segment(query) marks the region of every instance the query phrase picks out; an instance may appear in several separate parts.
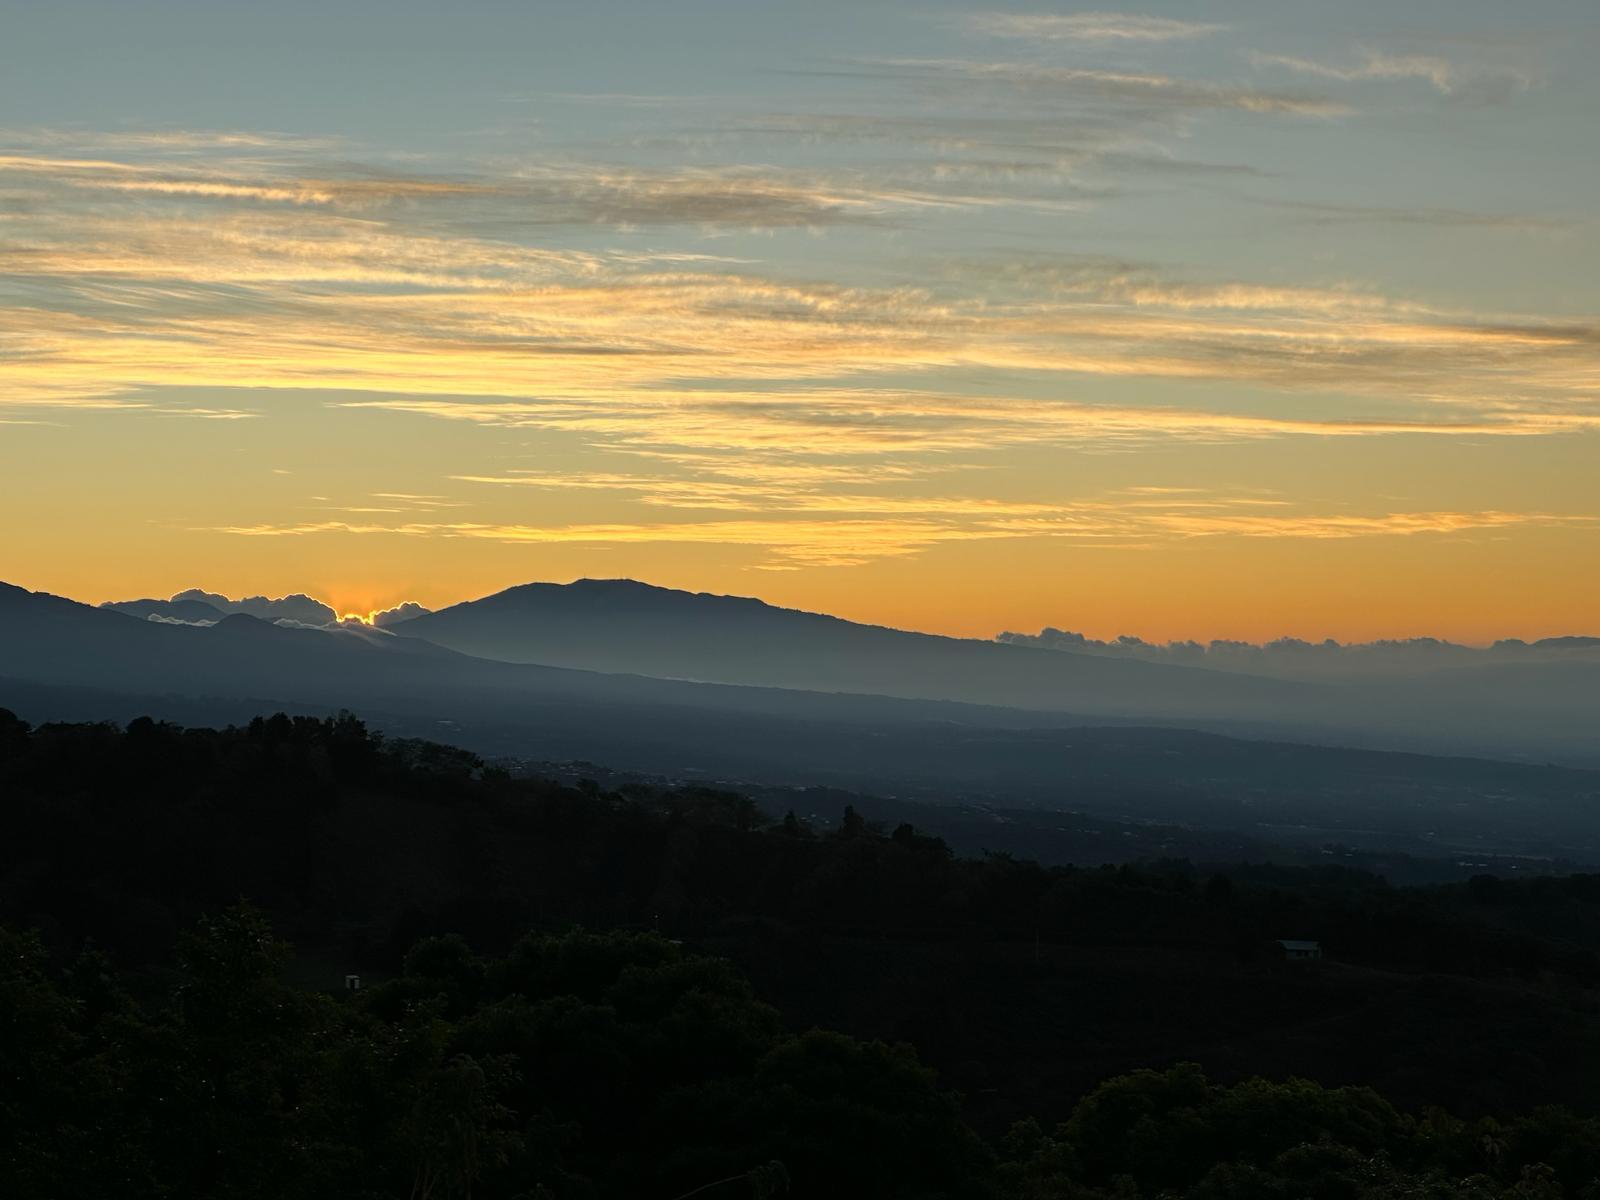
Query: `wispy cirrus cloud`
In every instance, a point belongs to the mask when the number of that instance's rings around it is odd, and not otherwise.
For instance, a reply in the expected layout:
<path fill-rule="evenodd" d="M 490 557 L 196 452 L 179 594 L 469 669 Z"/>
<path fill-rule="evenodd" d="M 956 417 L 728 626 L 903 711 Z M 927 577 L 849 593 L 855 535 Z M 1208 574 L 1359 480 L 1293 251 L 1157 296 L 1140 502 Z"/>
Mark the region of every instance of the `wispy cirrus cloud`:
<path fill-rule="evenodd" d="M 1451 229 L 1501 230 L 1542 233 L 1559 233 L 1573 228 L 1573 222 L 1528 214 L 1484 212 L 1446 207 L 1409 207 L 1340 204 L 1312 201 L 1282 200 L 1261 200 L 1256 203 L 1281 210 L 1312 224 L 1325 225 L 1396 225 Z"/>
<path fill-rule="evenodd" d="M 207 420 L 245 420 L 261 418 L 262 413 L 254 410 L 211 408 L 195 406 L 169 406 L 145 404 L 136 406 L 138 410 L 162 417 L 180 417 Z"/>
<path fill-rule="evenodd" d="M 188 129 L 96 129 L 10 127 L 0 129 L 0 144 L 48 147 L 162 153 L 227 151 L 322 152 L 342 146 L 343 140 L 335 137 L 255 131 Z"/>
<path fill-rule="evenodd" d="M 888 58 L 871 61 L 865 68 L 931 84 L 977 83 L 1004 87 L 1035 96 L 1069 97 L 1121 106 L 1130 110 L 1181 112 L 1237 110 L 1266 115 L 1319 118 L 1339 117 L 1351 111 L 1348 105 L 1323 96 L 1178 77 L 1156 72 L 1119 71 L 1018 62 L 945 59 Z"/>
<path fill-rule="evenodd" d="M 1384 513 L 1371 515 L 1348 514 L 1260 515 L 1238 514 L 1219 515 L 1165 514 L 1158 523 L 1169 532 L 1183 536 L 1231 536 L 1275 538 L 1342 539 L 1376 536 L 1450 535 L 1528 526 L 1593 528 L 1600 525 L 1600 516 L 1538 512 L 1487 511 L 1441 511 Z"/>
<path fill-rule="evenodd" d="M 993 37 L 1101 43 L 1154 43 L 1194 39 L 1213 35 L 1226 29 L 1225 25 L 1164 17 L 1101 11 L 1063 14 L 987 12 L 971 14 L 965 20 L 966 26 L 977 33 Z"/>
<path fill-rule="evenodd" d="M 1187 158 L 1152 144 L 1141 124 L 1143 114 L 1133 114 L 1127 123 L 1101 115 L 1063 112 L 1048 103 L 1041 111 L 1014 111 L 1003 114 L 939 113 L 935 114 L 819 112 L 758 114 L 739 119 L 724 133 L 744 139 L 790 139 L 809 145 L 886 143 L 932 155 L 929 169 L 968 174 L 983 172 L 1013 180 L 1048 172 L 1075 183 L 1079 172 L 1092 167 L 1138 174 L 1265 176 L 1271 173 L 1247 163 L 1209 161 Z"/>
<path fill-rule="evenodd" d="M 250 537 L 291 537 L 336 534 L 484 540 L 510 544 L 581 544 L 617 546 L 635 544 L 697 544 L 748 548 L 768 556 L 760 565 L 767 569 L 788 570 L 819 566 L 854 566 L 877 559 L 913 555 L 938 544 L 1010 536 L 1001 531 L 966 528 L 932 521 L 851 519 L 838 521 L 730 520 L 692 523 L 590 524 L 559 526 L 475 523 L 381 525 L 333 521 L 294 524 L 221 527 L 214 531 Z"/>
<path fill-rule="evenodd" d="M 306 507 L 312 511 L 331 512 L 353 515 L 405 514 L 409 513 L 428 514 L 469 506 L 469 502 L 440 494 L 399 492 L 372 492 L 356 498 L 350 502 L 338 503 L 325 496 L 311 496 L 312 503 Z"/>
<path fill-rule="evenodd" d="M 1047 403 L 1034 400 L 861 389 L 778 393 L 767 395 L 704 393 L 697 400 L 678 395 L 629 410 L 620 406 L 602 412 L 561 404 L 387 398 L 349 401 L 350 406 L 382 408 L 511 428 L 563 430 L 587 435 L 598 444 L 630 453 L 694 447 L 702 451 L 743 454 L 788 449 L 792 456 L 944 454 L 1043 444 L 1109 449 L 1170 440 L 1215 444 L 1295 437 L 1334 438 L 1417 436 L 1493 437 L 1533 436 L 1600 428 L 1600 416 L 1504 413 L 1482 419 L 1378 420 L 1272 417 L 1172 409 Z M 828 482 L 834 487 L 854 474 L 844 469 Z"/>
<path fill-rule="evenodd" d="M 1255 510 L 1267 502 L 1255 497 L 1224 497 L 1210 501 L 1179 500 L 1133 501 L 1111 497 L 1072 504 L 1003 505 L 931 504 L 919 511 L 869 510 L 861 514 L 820 519 L 812 514 L 628 523 L 546 525 L 478 522 L 407 522 L 391 524 L 337 520 L 222 526 L 211 531 L 253 538 L 349 536 L 484 540 L 510 544 L 696 544 L 743 548 L 761 556 L 756 565 L 768 570 L 853 566 L 879 559 L 913 556 L 947 543 L 1034 538 L 1069 540 L 1081 545 L 1124 548 L 1219 537 L 1329 540 L 1374 537 L 1452 536 L 1520 527 L 1597 526 L 1600 517 L 1541 512 L 1471 511 L 1265 514 Z"/>
<path fill-rule="evenodd" d="M 495 513 L 494 519 L 452 520 L 466 500 L 420 488 L 318 500 L 297 520 L 225 525 L 237 536 L 385 536 L 607 546 L 658 542 L 741 547 L 764 569 L 854 564 L 985 539 L 1059 538 L 1102 547 L 1208 537 L 1357 537 L 1573 524 L 1556 512 L 1317 513 L 1258 498 L 1153 495 L 1084 502 L 995 494 L 971 468 L 1023 447 L 1118 453 L 1158 443 L 1224 444 L 1282 439 L 1535 437 L 1600 429 L 1600 327 L 1582 320 L 1448 309 L 1351 282 L 1269 283 L 1180 272 L 1111 257 L 944 259 L 915 285 L 845 284 L 731 255 L 554 242 L 525 235 L 558 222 L 800 223 L 804 213 L 841 212 L 839 228 L 987 204 L 964 176 L 951 190 L 915 190 L 876 174 L 588 168 L 487 164 L 471 175 L 342 175 L 303 161 L 273 168 L 220 150 L 197 163 L 26 153 L 0 170 L 33 201 L 11 209 L 0 257 L 0 393 L 10 410 L 118 406 L 138 415 L 238 420 L 271 410 L 263 391 L 314 388 L 334 405 L 568 437 L 607 457 L 608 470 L 454 469 L 452 481 Z M 1251 388 L 1279 397 L 1278 405 L 1093 403 L 1093 384 L 1141 378 Z M 578 490 L 635 519 L 570 523 L 507 519 L 506 505 Z M 1048 84 L 1122 98 L 1166 90 L 1164 78 L 1092 75 Z M 252 408 L 216 402 L 216 390 L 252 391 Z M 192 409 L 171 402 L 173 388 L 205 390 Z M 301 201 L 290 194 L 326 185 L 326 197 Z"/>
<path fill-rule="evenodd" d="M 1527 67 L 1506 61 L 1460 61 L 1434 53 L 1390 52 L 1363 47 L 1352 59 L 1341 62 L 1329 62 L 1296 55 L 1250 51 L 1247 56 L 1255 66 L 1284 69 L 1299 74 L 1337 82 L 1416 80 L 1426 82 L 1442 94 L 1468 93 L 1496 96 L 1533 87 L 1537 77 Z"/>
<path fill-rule="evenodd" d="M 562 491 L 596 491 L 631 495 L 648 505 L 665 508 L 770 513 L 822 513 L 867 516 L 910 515 L 922 517 L 953 516 L 1035 516 L 1058 512 L 1058 507 L 1049 503 L 1005 500 L 979 496 L 939 495 L 906 495 L 843 491 L 833 488 L 786 486 L 775 480 L 753 483 L 701 477 L 682 478 L 579 472 L 523 472 L 497 476 L 452 476 L 461 482 Z"/>
<path fill-rule="evenodd" d="M 174 198 L 328 207 L 365 215 L 369 210 L 430 201 L 454 201 L 456 221 L 490 220 L 514 226 L 565 225 L 693 225 L 762 228 L 816 227 L 839 223 L 880 221 L 902 207 L 957 206 L 970 200 L 933 191 L 881 185 L 865 179 L 770 169 L 688 167 L 671 171 L 601 167 L 590 164 L 505 164 L 491 179 L 345 170 L 343 176 L 318 172 L 304 163 L 271 163 L 258 160 L 148 161 L 73 158 L 0 153 L 0 178 L 19 177 L 57 188 L 170 196 Z M 492 207 L 474 211 L 473 201 Z"/>
<path fill-rule="evenodd" d="M 2 441 L 22 501 L 47 470 L 25 456 L 51 452 L 106 494 L 149 498 L 98 523 L 88 504 L 60 505 L 51 520 L 89 546 L 119 522 L 148 522 L 175 546 L 218 546 L 181 530 L 202 522 L 236 537 L 324 539 L 231 555 L 409 572 L 465 563 L 560 569 L 587 555 L 485 547 L 700 547 L 680 560 L 784 570 L 928 555 L 959 571 L 984 541 L 1021 573 L 1073 546 L 1175 547 L 1266 568 L 1244 539 L 1515 539 L 1525 561 L 1558 544 L 1581 557 L 1593 498 L 1571 474 L 1600 434 L 1600 328 L 1582 283 L 1594 232 L 1561 145 L 1495 140 L 1460 102 L 1537 86 L 1537 51 L 1569 74 L 1524 115 L 1554 135 L 1582 118 L 1577 43 L 1554 50 L 1534 21 L 1471 34 L 1374 15 L 1364 45 L 1322 18 L 1250 24 L 1195 6 L 1125 11 L 991 0 L 903 26 L 848 15 L 707 87 L 715 47 L 662 45 L 667 71 L 640 81 L 623 58 L 596 65 L 585 93 L 535 92 L 487 60 L 416 123 L 404 113 L 342 108 L 367 59 L 284 107 L 262 100 L 262 130 L 209 128 L 195 110 L 173 128 L 0 129 L 0 421 L 66 423 L 70 433 L 9 423 Z M 159 446 L 231 481 L 198 518 L 150 478 L 144 452 Z M 381 142 L 272 129 L 286 120 L 362 131 Z M 1393 170 L 1408 148 L 1426 148 L 1429 172 Z M 166 110 L 132 84 L 125 112 Z"/>
<path fill-rule="evenodd" d="M 1393 420 L 1395 428 L 1521 432 L 1578 427 L 1593 416 L 1599 335 L 1591 322 L 1449 312 L 1353 286 L 1292 286 L 1177 279 L 1140 264 L 1115 262 L 971 264 L 919 288 L 788 282 L 712 256 L 558 250 L 439 229 L 406 213 L 384 220 L 324 211 L 241 210 L 199 214 L 175 198 L 168 213 L 137 205 L 68 213 L 46 206 L 25 215 L 0 253 L 0 272 L 16 291 L 0 333 L 9 404 L 137 404 L 137 391 L 161 384 L 235 388 L 308 386 L 394 393 L 391 407 L 489 422 L 557 425 L 610 442 L 677 439 L 680 445 L 764 444 L 807 430 L 849 431 L 851 446 L 966 448 L 1030 423 L 1079 437 L 1097 424 L 1108 438 L 1138 426 L 1149 436 L 1250 436 L 1265 426 L 1242 414 L 1132 413 L 1092 406 L 1069 410 L 1038 403 L 967 399 L 933 387 L 882 388 L 873 377 L 977 368 L 1062 376 L 1227 380 L 1295 391 L 1334 390 L 1426 407 Z M 1304 427 L 1334 430 L 1349 414 L 1328 413 Z"/>

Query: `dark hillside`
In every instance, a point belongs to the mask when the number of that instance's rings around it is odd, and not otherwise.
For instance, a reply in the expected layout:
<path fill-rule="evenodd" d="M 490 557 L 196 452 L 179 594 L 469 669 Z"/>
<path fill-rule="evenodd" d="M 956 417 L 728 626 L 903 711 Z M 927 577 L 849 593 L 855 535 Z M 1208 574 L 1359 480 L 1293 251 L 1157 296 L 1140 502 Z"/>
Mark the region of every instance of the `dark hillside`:
<path fill-rule="evenodd" d="M 379 739 L 355 719 L 275 718 L 220 732 L 139 721 L 128 727 L 3 725 L 0 782 L 11 836 L 0 851 L 0 918 L 41 928 L 53 952 L 68 956 L 89 937 L 129 966 L 164 962 L 179 928 L 242 897 L 262 906 L 304 950 L 301 978 L 337 981 L 346 970 L 389 974 L 418 936 L 460 932 L 479 950 L 501 952 L 526 930 L 584 926 L 658 931 L 738 961 L 797 1030 L 821 1023 L 862 1036 L 911 1041 L 966 1094 L 969 1117 L 990 1130 L 1014 1116 L 1062 1107 L 1109 1073 L 1194 1058 L 1224 1079 L 1295 1071 L 1331 1083 L 1374 1083 L 1408 1106 L 1443 1102 L 1472 1113 L 1552 1102 L 1600 1105 L 1590 1061 L 1600 1048 L 1594 989 L 1600 985 L 1600 892 L 1592 876 L 1413 890 L 1340 868 L 1196 870 L 1183 862 L 1119 868 L 1046 868 L 1005 856 L 963 858 L 908 825 L 877 834 L 853 810 L 832 830 L 767 820 L 746 797 L 702 788 L 608 790 L 510 778 L 463 752 L 428 742 Z M 1273 961 L 1271 942 L 1282 936 L 1320 938 L 1330 958 L 1319 970 L 1297 972 Z"/>

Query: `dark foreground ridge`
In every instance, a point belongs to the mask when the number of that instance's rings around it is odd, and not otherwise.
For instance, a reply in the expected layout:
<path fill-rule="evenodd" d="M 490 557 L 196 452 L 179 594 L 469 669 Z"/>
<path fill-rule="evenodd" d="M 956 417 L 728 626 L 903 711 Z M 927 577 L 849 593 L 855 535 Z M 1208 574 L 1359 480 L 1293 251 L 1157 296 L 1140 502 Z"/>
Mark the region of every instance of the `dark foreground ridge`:
<path fill-rule="evenodd" d="M 514 778 L 448 746 L 374 736 L 359 720 L 273 717 L 221 732 L 160 725 L 30 727 L 0 714 L 0 788 L 9 836 L 0 843 L 0 915 L 16 933 L 0 934 L 0 1170 L 9 1195 L 638 1197 L 692 1195 L 934 1197 L 1593 1197 L 1600 1174 L 1600 1087 L 1588 1067 L 1600 1052 L 1600 877 L 1394 888 L 1359 872 L 1163 862 L 1117 868 L 1046 868 L 1004 856 L 960 857 L 907 824 L 882 831 L 851 809 L 833 829 L 766 819 L 745 796 L 696 788 L 607 790 Z M 1312 968 L 1283 962 L 1278 938 L 1317 939 L 1327 958 Z"/>

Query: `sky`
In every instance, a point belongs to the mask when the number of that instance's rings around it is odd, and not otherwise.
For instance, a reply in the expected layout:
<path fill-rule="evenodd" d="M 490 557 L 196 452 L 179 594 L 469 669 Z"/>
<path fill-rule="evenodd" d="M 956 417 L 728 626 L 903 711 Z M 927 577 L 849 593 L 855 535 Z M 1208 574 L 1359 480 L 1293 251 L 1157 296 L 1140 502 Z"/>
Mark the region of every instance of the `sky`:
<path fill-rule="evenodd" d="M 412 599 L 434 607 L 527 581 L 627 576 L 936 632 L 981 636 L 1053 625 L 1107 638 L 1529 637 L 1600 632 L 1600 9 L 1590 0 L 1199 1 L 1110 10 L 1050 4 L 667 2 L 0 2 L 0 501 L 0 579 L 96 602 L 202 587 L 234 594 L 310 592 L 357 613 Z"/>

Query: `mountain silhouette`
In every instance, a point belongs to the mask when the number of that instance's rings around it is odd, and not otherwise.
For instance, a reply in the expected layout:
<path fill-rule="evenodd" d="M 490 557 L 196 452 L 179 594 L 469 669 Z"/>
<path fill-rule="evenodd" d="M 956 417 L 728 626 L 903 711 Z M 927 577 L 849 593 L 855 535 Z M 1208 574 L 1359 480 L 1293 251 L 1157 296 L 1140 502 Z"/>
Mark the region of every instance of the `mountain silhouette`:
<path fill-rule="evenodd" d="M 189 598 L 166 600 L 147 598 L 137 600 L 102 603 L 101 608 L 144 619 L 154 618 L 183 621 L 191 623 L 207 622 L 216 623 L 228 614 L 224 611 L 202 600 Z"/>
<path fill-rule="evenodd" d="M 757 599 L 667 589 L 631 580 L 580 580 L 571 584 L 531 583 L 392 625 L 390 630 L 477 656 L 506 661 L 724 683 L 941 700 L 1052 711 L 1077 711 L 1124 717 L 1265 718 L 1300 696 L 1304 686 L 1182 666 L 1040 651 L 1034 648 L 896 630 L 768 604 Z"/>
<path fill-rule="evenodd" d="M 283 627 L 240 614 L 207 626 L 163 623 L 0 584 L 0 703 L 31 720 L 127 720 L 140 714 L 198 724 L 236 722 L 279 709 L 316 715 L 352 708 L 392 735 L 428 737 L 530 762 L 586 760 L 675 778 L 822 785 L 941 802 L 1004 802 L 1227 829 L 1268 828 L 1302 840 L 1340 829 L 1388 843 L 1434 848 L 1438 829 L 1454 830 L 1452 845 L 1600 856 L 1600 774 L 1467 759 L 1288 744 L 1287 725 L 1259 724 L 1253 732 L 1278 741 L 1248 741 L 1192 730 L 1106 725 L 1106 717 L 938 701 L 696 682 L 485 660 L 422 640 L 375 631 Z M 1395 720 L 1399 711 L 1364 693 L 1377 724 Z M 1071 655 L 1018 648 L 1015 653 L 1069 662 Z M 1139 671 L 1152 680 L 1183 671 Z"/>
<path fill-rule="evenodd" d="M 757 599 L 672 590 L 630 580 L 582 580 L 569 584 L 531 583 L 389 626 L 393 632 L 474 655 L 506 661 L 742 685 L 930 700 L 1212 729 L 1226 732 L 1442 753 L 1521 757 L 1600 767 L 1593 729 L 1600 725 L 1600 661 L 1584 657 L 1452 661 L 1387 675 L 1310 678 L 1271 677 L 1247 671 L 908 632 L 770 605 Z"/>

